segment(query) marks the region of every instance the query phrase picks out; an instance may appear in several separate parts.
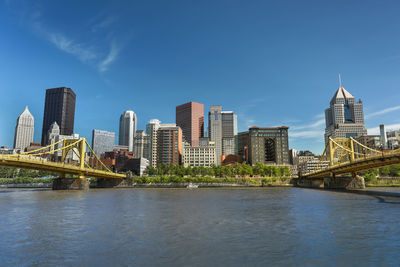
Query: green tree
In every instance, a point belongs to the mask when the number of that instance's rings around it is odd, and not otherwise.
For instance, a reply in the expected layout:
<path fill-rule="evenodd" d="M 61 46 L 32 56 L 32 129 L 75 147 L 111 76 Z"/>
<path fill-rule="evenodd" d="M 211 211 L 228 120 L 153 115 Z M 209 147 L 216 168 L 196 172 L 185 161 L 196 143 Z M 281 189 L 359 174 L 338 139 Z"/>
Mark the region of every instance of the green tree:
<path fill-rule="evenodd" d="M 234 169 L 231 165 L 227 165 L 223 167 L 223 170 L 224 176 L 230 177 L 234 176 Z"/>
<path fill-rule="evenodd" d="M 157 175 L 158 173 L 157 174 L 157 169 L 152 166 L 147 166 L 146 171 L 145 169 L 145 174 L 147 175 L 154 176 L 152 175 Z"/>
<path fill-rule="evenodd" d="M 386 166 L 388 167 L 385 167 L 379 168 L 379 175 L 382 176 L 388 176 L 390 173 L 390 167 Z"/>
<path fill-rule="evenodd" d="M 389 171 L 389 175 L 395 177 L 399 177 L 400 175 L 400 164 L 396 164 L 398 165 L 392 165 L 389 167 L 390 173 Z"/>
<path fill-rule="evenodd" d="M 262 175 L 264 175 L 264 164 L 263 164 L 259 162 L 258 161 L 254 167 L 253 165 L 253 171 L 254 175 L 264 176 Z"/>

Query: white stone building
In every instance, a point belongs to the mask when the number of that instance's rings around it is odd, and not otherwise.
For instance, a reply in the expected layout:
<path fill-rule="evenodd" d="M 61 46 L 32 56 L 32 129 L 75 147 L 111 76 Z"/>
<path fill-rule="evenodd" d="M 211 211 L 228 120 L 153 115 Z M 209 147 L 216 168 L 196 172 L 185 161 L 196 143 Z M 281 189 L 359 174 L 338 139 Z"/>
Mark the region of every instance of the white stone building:
<path fill-rule="evenodd" d="M 192 167 L 197 167 L 201 166 L 206 167 L 210 167 L 217 164 L 217 161 L 215 147 L 215 142 L 211 141 L 205 141 L 206 138 L 200 138 L 200 145 L 195 147 L 192 146 L 188 143 L 184 142 L 183 155 L 183 163 L 185 167 L 191 166 Z"/>
<path fill-rule="evenodd" d="M 26 106 L 25 110 L 21 113 L 17 120 L 15 131 L 14 142 L 14 149 L 21 150 L 19 151 L 24 151 L 26 147 L 27 147 L 33 142 L 34 130 L 34 118 L 30 112 L 27 106 Z"/>

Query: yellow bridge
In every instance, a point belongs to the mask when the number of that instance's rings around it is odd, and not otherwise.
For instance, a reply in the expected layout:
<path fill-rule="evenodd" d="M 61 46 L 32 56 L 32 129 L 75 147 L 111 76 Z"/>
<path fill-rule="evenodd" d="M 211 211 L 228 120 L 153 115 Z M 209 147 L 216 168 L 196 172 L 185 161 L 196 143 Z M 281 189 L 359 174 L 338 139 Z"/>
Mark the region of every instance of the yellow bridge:
<path fill-rule="evenodd" d="M 65 178 L 68 174 L 73 178 L 84 178 L 89 177 L 111 179 L 121 179 L 126 178 L 126 174 L 120 174 L 112 172 L 97 156 L 84 138 L 79 139 L 63 139 L 48 146 L 31 151 L 18 154 L 0 155 L 0 165 L 3 166 L 40 170 L 59 173 L 61 178 Z M 75 154 L 78 159 L 77 164 L 69 163 L 65 163 L 67 155 Z M 96 164 L 89 164 L 87 159 L 86 148 L 87 146 L 91 152 L 92 158 Z M 60 157 L 54 156 L 54 161 L 51 161 L 49 155 L 53 155 L 59 151 L 62 152 L 60 163 L 56 160 Z M 57 149 L 57 145 L 62 147 L 58 148 Z M 47 156 L 44 159 L 43 156 Z"/>
<path fill-rule="evenodd" d="M 351 174 L 354 178 L 359 171 L 381 167 L 400 163 L 400 149 L 385 151 L 380 151 L 367 147 L 351 137 L 349 138 L 339 138 L 335 139 L 329 138 L 329 141 L 326 145 L 325 149 L 315 170 L 311 172 L 303 174 L 302 177 L 307 178 L 321 178 L 345 174 Z"/>

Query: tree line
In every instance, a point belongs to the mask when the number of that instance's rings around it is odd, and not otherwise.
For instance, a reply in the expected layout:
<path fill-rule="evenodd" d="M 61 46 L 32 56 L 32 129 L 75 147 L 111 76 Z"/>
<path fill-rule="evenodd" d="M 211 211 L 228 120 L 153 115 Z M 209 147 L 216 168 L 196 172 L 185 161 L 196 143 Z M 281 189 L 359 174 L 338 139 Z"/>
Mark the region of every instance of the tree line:
<path fill-rule="evenodd" d="M 25 169 L 21 168 L 5 167 L 0 166 L 0 178 L 19 178 L 23 177 L 24 178 L 33 178 L 50 177 L 57 176 L 59 175 L 50 172 L 37 170 Z"/>
<path fill-rule="evenodd" d="M 365 177 L 366 181 L 372 181 L 377 179 L 377 177 L 400 177 L 400 164 L 396 164 L 398 165 L 393 165 L 387 166 L 380 168 L 363 171 L 362 170 L 359 174 L 364 177 Z"/>
<path fill-rule="evenodd" d="M 246 177 L 251 177 L 255 176 L 264 177 L 287 177 L 292 175 L 288 166 L 274 166 L 258 163 L 254 166 L 246 164 L 241 164 L 237 163 L 233 166 L 229 165 L 224 166 L 220 165 L 214 165 L 210 167 L 185 167 L 182 165 L 173 165 L 161 164 L 157 167 L 148 166 L 145 171 L 145 174 L 151 176 L 158 176 L 171 175 L 183 177 L 186 176 L 200 176 L 223 177 L 239 177 L 237 176 Z"/>

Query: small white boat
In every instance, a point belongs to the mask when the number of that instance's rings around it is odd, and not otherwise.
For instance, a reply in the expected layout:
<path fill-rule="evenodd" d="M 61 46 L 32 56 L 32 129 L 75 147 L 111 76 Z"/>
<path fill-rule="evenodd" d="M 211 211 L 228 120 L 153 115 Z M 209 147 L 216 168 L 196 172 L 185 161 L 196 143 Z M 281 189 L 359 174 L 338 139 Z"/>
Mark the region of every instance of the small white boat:
<path fill-rule="evenodd" d="M 198 188 L 199 185 L 194 184 L 190 183 L 186 186 L 186 188 L 193 189 L 194 188 Z"/>

